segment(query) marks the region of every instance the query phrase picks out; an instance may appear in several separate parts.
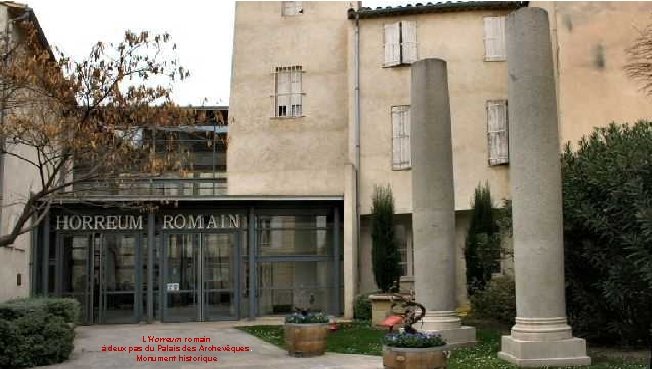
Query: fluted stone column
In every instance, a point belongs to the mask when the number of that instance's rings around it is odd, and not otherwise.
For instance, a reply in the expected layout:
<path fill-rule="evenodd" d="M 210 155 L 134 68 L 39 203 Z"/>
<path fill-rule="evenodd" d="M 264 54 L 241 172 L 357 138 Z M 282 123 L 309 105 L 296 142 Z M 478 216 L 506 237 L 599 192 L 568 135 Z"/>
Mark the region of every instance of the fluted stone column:
<path fill-rule="evenodd" d="M 534 367 L 548 365 L 585 365 L 590 363 L 590 358 L 586 355 L 585 340 L 572 337 L 571 327 L 566 323 L 565 304 L 563 232 L 560 152 L 554 72 L 547 13 L 541 8 L 522 8 L 509 15 L 507 21 L 507 45 L 510 152 L 510 173 L 513 214 L 513 237 L 515 270 L 517 317 L 510 336 L 503 336 L 499 357 L 520 366 Z"/>
<path fill-rule="evenodd" d="M 460 319 L 455 312 L 455 279 L 456 275 L 455 224 L 452 154 L 451 127 L 446 61 L 437 59 L 423 59 L 412 64 L 411 87 L 411 99 L 412 200 L 413 212 L 412 217 L 414 252 L 414 268 L 416 300 L 426 307 L 427 313 L 420 328 L 425 331 L 437 331 L 453 346 L 475 343 L 475 329 L 471 327 L 462 327 Z"/>

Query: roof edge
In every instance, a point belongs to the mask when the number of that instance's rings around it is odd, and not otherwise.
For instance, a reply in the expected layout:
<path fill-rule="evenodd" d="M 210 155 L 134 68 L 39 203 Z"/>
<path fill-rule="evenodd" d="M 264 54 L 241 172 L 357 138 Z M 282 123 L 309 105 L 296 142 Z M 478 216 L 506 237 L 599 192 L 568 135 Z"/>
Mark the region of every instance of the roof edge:
<path fill-rule="evenodd" d="M 514 10 L 519 8 L 528 6 L 529 1 L 469 1 L 449 2 L 441 2 L 433 3 L 429 2 L 424 5 L 423 3 L 409 4 L 403 6 L 389 7 L 373 9 L 369 7 L 364 7 L 357 10 L 350 8 L 348 11 L 348 19 L 366 19 L 387 17 L 399 15 L 406 15 L 430 13 L 461 12 L 465 11 L 486 10 Z"/>

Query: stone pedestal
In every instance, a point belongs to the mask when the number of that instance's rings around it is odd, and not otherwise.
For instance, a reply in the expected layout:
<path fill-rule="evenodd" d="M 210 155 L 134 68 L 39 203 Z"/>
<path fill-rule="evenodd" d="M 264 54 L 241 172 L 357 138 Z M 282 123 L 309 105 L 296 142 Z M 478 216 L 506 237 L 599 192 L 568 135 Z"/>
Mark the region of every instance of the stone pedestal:
<path fill-rule="evenodd" d="M 411 67 L 411 133 L 413 220 L 414 273 L 415 299 L 426 307 L 427 313 L 423 320 L 423 324 L 417 323 L 414 328 L 431 332 L 435 331 L 441 334 L 451 346 L 467 345 L 475 342 L 475 329 L 461 326 L 461 321 L 455 313 L 455 268 L 456 264 L 454 195 L 453 182 L 451 127 L 446 62 L 438 59 L 425 59 L 413 63 Z"/>
<path fill-rule="evenodd" d="M 512 191 L 513 231 L 517 318 L 510 336 L 503 336 L 499 357 L 520 366 L 529 367 L 552 365 L 590 365 L 590 358 L 586 355 L 585 340 L 573 337 L 565 315 L 564 269 L 560 155 L 554 73 L 547 13 L 541 8 L 522 8 L 510 14 L 507 20 L 507 53 L 509 84 L 510 176 Z"/>

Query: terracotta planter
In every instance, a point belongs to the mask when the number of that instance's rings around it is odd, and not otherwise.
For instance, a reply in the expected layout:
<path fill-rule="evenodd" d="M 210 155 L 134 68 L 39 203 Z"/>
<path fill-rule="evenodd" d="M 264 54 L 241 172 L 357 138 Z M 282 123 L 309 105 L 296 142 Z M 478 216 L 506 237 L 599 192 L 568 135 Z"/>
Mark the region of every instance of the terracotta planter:
<path fill-rule="evenodd" d="M 385 369 L 443 369 L 447 368 L 447 346 L 443 346 L 427 348 L 404 348 L 383 346 L 383 365 Z"/>
<path fill-rule="evenodd" d="M 311 323 L 305 324 L 285 323 L 284 327 L 285 341 L 289 354 L 296 357 L 305 357 L 323 355 L 326 348 L 326 340 L 329 330 L 329 323 Z"/>

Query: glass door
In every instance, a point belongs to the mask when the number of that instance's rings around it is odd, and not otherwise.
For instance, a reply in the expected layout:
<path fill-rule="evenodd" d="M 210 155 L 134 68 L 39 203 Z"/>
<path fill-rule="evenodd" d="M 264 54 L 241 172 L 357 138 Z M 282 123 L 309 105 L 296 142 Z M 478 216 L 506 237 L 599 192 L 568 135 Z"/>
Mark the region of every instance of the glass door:
<path fill-rule="evenodd" d="M 199 296 L 198 274 L 197 270 L 199 263 L 199 234 L 171 234 L 166 237 L 164 251 L 164 278 L 162 287 L 164 298 L 163 320 L 177 322 L 198 320 Z"/>
<path fill-rule="evenodd" d="M 138 237 L 134 234 L 112 234 L 106 233 L 101 236 L 100 255 L 100 274 L 99 286 L 101 297 L 100 305 L 102 309 L 99 321 L 103 323 L 130 323 L 138 321 L 136 306 L 137 286 L 139 282 L 138 265 Z"/>
<path fill-rule="evenodd" d="M 236 252 L 236 233 L 212 233 L 202 235 L 202 277 L 203 293 L 202 320 L 206 321 L 211 320 L 237 319 L 234 288 L 237 278 L 235 265 L 236 257 L 233 253 Z"/>
<path fill-rule="evenodd" d="M 235 289 L 237 276 L 237 267 L 235 269 L 237 237 L 235 233 L 182 233 L 178 234 L 169 234 L 164 238 L 163 257 L 163 279 L 162 283 L 163 297 L 163 320 L 169 322 L 198 321 L 237 319 L 237 305 Z"/>
<path fill-rule="evenodd" d="M 92 236 L 89 234 L 73 235 L 65 234 L 59 236 L 58 244 L 61 251 L 61 296 L 64 297 L 77 299 L 80 303 L 81 307 L 81 315 L 80 319 L 82 324 L 92 324 L 92 293 L 90 279 L 90 266 L 89 261 Z"/>

